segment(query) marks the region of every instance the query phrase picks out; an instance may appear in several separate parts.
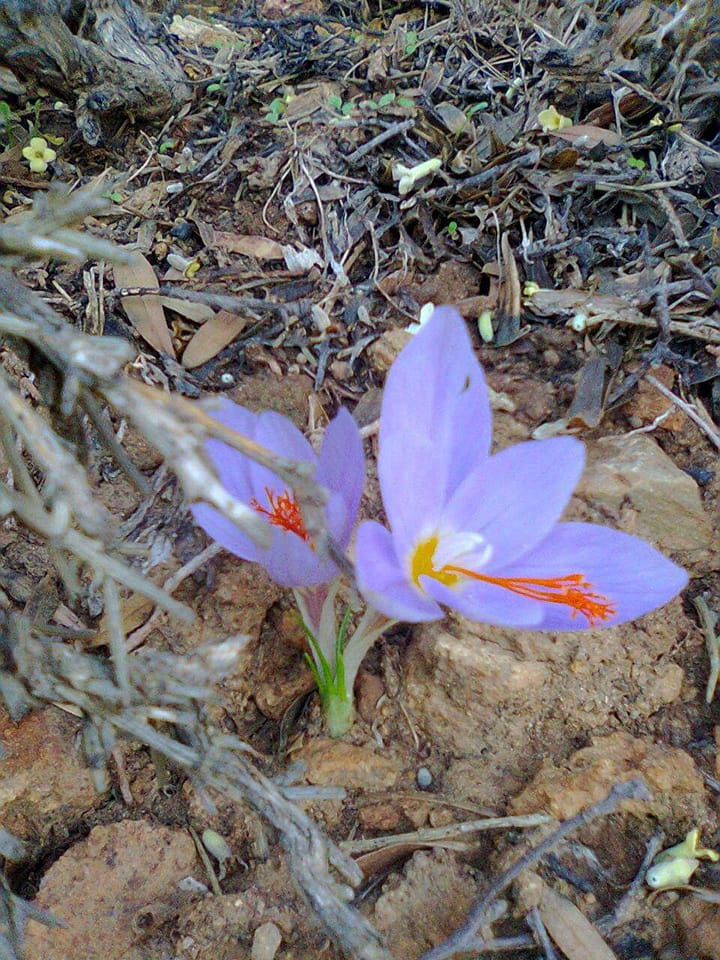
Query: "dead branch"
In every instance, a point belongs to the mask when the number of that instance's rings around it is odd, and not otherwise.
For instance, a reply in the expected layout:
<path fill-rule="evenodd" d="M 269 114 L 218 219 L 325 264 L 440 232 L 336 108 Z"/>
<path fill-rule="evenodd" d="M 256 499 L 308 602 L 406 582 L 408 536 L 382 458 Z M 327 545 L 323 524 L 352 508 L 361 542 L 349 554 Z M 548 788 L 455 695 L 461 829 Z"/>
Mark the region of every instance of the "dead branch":
<path fill-rule="evenodd" d="M 77 125 L 87 143 L 96 144 L 102 139 L 101 121 L 114 113 L 146 117 L 166 115 L 189 99 L 190 91 L 179 63 L 165 45 L 158 41 L 153 25 L 134 0 L 86 0 L 80 4 L 49 0 L 0 0 L 0 61 L 9 69 L 17 80 L 31 89 L 40 84 L 75 106 Z"/>
<path fill-rule="evenodd" d="M 41 704 L 62 702 L 87 719 L 82 742 L 97 786 L 105 784 L 107 761 L 115 755 L 116 737 L 136 739 L 184 770 L 202 791 L 211 786 L 229 798 L 247 803 L 277 830 L 295 880 L 330 937 L 350 955 L 365 960 L 391 960 L 376 930 L 347 904 L 351 890 L 332 879 L 331 866 L 352 886 L 361 880 L 360 870 L 270 781 L 246 760 L 243 743 L 211 729 L 205 714 L 213 683 L 233 667 L 244 641 L 239 637 L 183 658 L 143 651 L 129 658 L 119 599 L 118 584 L 148 597 L 161 608 L 184 618 L 193 614 L 118 555 L 124 548 L 114 518 L 98 504 L 76 455 L 74 428 L 86 413 L 96 423 L 105 403 L 133 424 L 176 474 L 189 500 L 205 500 L 261 543 L 266 535 L 264 524 L 249 506 L 233 498 L 221 484 L 204 450 L 208 438 L 217 437 L 279 475 L 294 491 L 318 549 L 338 554 L 324 522 L 325 489 L 316 483 L 308 465 L 283 458 L 216 422 L 203 406 L 133 381 L 124 370 L 134 351 L 119 338 L 90 336 L 62 320 L 49 306 L 23 286 L 7 267 L 47 253 L 62 259 L 115 256 L 114 248 L 70 228 L 85 212 L 99 212 L 98 197 L 80 193 L 68 198 L 52 193 L 21 221 L 0 228 L 0 340 L 32 366 L 49 419 L 19 396 L 5 375 L 0 375 L 0 439 L 13 481 L 0 484 L 0 517 L 12 515 L 44 540 L 70 596 L 81 588 L 81 569 L 90 570 L 103 598 L 112 662 L 77 651 L 57 640 L 42 623 L 23 615 L 0 615 L 0 697 L 15 720 Z M 0 889 L 0 916 L 20 925 L 8 941 L 9 959 L 18 956 L 27 908 Z M 42 474 L 40 481 L 30 472 L 17 444 Z M 156 729 L 157 721 L 183 732 L 176 737 Z"/>
<path fill-rule="evenodd" d="M 523 872 L 536 864 L 550 851 L 571 833 L 597 818 L 611 813 L 624 801 L 629 799 L 648 800 L 650 795 L 646 785 L 640 778 L 614 786 L 605 798 L 564 823 L 541 843 L 520 858 L 506 871 L 491 884 L 489 888 L 475 903 L 462 927 L 436 947 L 422 955 L 418 960 L 443 960 L 456 954 L 471 951 L 483 951 L 491 945 L 481 931 L 493 921 L 499 897 Z"/>

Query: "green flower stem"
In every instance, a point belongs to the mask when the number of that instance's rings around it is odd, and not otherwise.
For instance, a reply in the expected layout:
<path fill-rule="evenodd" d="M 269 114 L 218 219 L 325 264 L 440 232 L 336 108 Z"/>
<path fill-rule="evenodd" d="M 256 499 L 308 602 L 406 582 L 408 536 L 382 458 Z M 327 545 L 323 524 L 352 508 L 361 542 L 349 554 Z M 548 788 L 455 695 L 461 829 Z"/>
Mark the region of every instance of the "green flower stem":
<path fill-rule="evenodd" d="M 347 607 L 338 627 L 335 609 L 335 604 L 339 583 L 335 581 L 329 585 L 319 588 L 295 589 L 295 596 L 310 649 L 305 658 L 317 684 L 327 733 L 333 737 L 339 737 L 348 732 L 354 720 L 354 684 L 359 667 L 369 650 L 381 634 L 396 622 L 388 619 L 371 608 L 366 609 L 351 637 L 346 640 L 353 609 Z"/>
<path fill-rule="evenodd" d="M 323 709 L 326 731 L 330 737 L 337 738 L 344 736 L 350 729 L 354 721 L 355 711 L 353 702 L 338 696 L 333 696 L 323 701 Z"/>

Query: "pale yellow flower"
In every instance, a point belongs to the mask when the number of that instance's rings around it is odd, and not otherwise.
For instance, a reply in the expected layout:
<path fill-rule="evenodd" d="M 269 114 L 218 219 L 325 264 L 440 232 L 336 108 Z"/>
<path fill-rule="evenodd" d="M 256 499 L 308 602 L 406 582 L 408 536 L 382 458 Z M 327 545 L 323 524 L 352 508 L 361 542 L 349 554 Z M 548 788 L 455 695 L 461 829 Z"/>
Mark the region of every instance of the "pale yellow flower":
<path fill-rule="evenodd" d="M 30 139 L 30 144 L 22 150 L 23 157 L 27 160 L 31 171 L 35 173 L 43 173 L 47 170 L 48 164 L 56 159 L 56 153 L 53 149 L 49 148 L 46 140 L 41 137 L 34 137 Z"/>
<path fill-rule="evenodd" d="M 544 132 L 562 130 L 568 127 L 572 126 L 572 120 L 568 117 L 563 115 L 558 112 L 554 105 L 552 105 L 538 114 L 538 121 L 541 127 Z"/>
<path fill-rule="evenodd" d="M 433 158 L 420 163 L 412 167 L 408 167 L 400 162 L 396 162 L 393 167 L 392 172 L 393 179 L 398 181 L 398 192 L 400 196 L 406 196 L 414 187 L 416 182 L 432 174 L 441 168 L 442 164 L 442 160 L 438 158 Z"/>
<path fill-rule="evenodd" d="M 656 857 L 646 875 L 646 883 L 655 890 L 665 890 L 686 886 L 703 858 L 717 863 L 720 858 L 720 854 L 715 850 L 699 847 L 699 829 L 695 828 L 690 831 L 682 842 L 660 852 Z"/>

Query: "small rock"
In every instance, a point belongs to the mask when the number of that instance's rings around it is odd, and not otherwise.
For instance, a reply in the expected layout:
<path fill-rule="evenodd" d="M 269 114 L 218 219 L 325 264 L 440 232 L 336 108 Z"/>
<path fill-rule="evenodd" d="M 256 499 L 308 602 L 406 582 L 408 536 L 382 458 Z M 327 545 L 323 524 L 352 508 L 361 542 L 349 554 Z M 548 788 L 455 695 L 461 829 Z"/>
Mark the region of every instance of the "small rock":
<path fill-rule="evenodd" d="M 305 778 L 309 784 L 343 786 L 349 788 L 359 788 L 367 790 L 379 790 L 396 786 L 400 777 L 401 769 L 397 760 L 388 752 L 381 753 L 370 746 L 357 746 L 343 741 L 326 738 L 317 738 L 296 752 L 293 758 L 305 760 L 307 764 Z"/>
<path fill-rule="evenodd" d="M 664 552 L 669 553 L 683 565 L 691 567 L 696 574 L 707 572 L 717 560 L 717 542 L 712 523 L 703 508 L 697 484 L 667 456 L 653 439 L 645 433 L 629 437 L 607 437 L 587 446 L 588 464 L 575 494 L 606 524 L 608 514 L 615 516 L 624 531 L 644 538 Z M 594 519 L 583 515 L 582 519 Z"/>
<path fill-rule="evenodd" d="M 398 830 L 405 820 L 402 808 L 398 803 L 387 802 L 369 804 L 360 809 L 358 815 L 359 822 L 363 831 L 373 831 L 386 832 Z"/>
<path fill-rule="evenodd" d="M 429 788 L 433 782 L 433 778 L 430 770 L 426 767 L 421 767 L 417 770 L 416 777 L 416 781 L 419 788 L 420 789 L 424 790 Z"/>
<path fill-rule="evenodd" d="M 569 819 L 588 806 L 601 800 L 613 786 L 639 776 L 644 779 L 653 796 L 651 802 L 627 801 L 621 806 L 623 810 L 640 815 L 652 815 L 662 822 L 670 818 L 688 824 L 688 828 L 703 820 L 706 814 L 705 786 L 703 778 L 690 755 L 682 750 L 636 738 L 625 732 L 617 732 L 607 736 L 593 738 L 591 746 L 581 749 L 560 765 L 546 759 L 530 784 L 510 804 L 511 813 L 518 814 L 545 811 L 560 821 Z"/>
<path fill-rule="evenodd" d="M 51 707 L 28 714 L 18 725 L 12 721 L 0 710 L 0 742 L 8 754 L 0 763 L 0 821 L 4 827 L 20 837 L 31 837 L 40 843 L 60 825 L 74 821 L 103 800 L 95 791 L 88 770 L 76 745 L 76 736 L 81 726 L 79 720 L 56 708 Z"/>
<path fill-rule="evenodd" d="M 669 415 L 660 421 L 657 425 L 659 429 L 673 432 L 681 430 L 685 421 L 685 414 L 652 384 L 643 378 L 638 385 L 637 393 L 623 406 L 624 412 L 630 417 L 636 420 L 638 426 L 650 424 L 669 410 Z M 660 366 L 652 370 L 653 376 L 660 382 L 669 389 L 673 387 L 675 380 L 674 370 L 666 366 Z"/>
<path fill-rule="evenodd" d="M 251 956 L 252 960 L 273 960 L 282 941 L 282 937 L 279 928 L 273 923 L 269 922 L 263 924 L 256 929 L 253 939 L 251 951 Z"/>
<path fill-rule="evenodd" d="M 478 881 L 452 851 L 437 850 L 430 852 L 416 852 L 406 866 L 401 877 L 394 876 L 384 885 L 382 893 L 375 906 L 374 922 L 378 929 L 386 936 L 390 952 L 395 960 L 412 960 L 438 944 L 460 926 L 478 893 Z"/>
<path fill-rule="evenodd" d="M 401 351 L 410 341 L 411 335 L 404 329 L 395 328 L 385 332 L 369 346 L 366 352 L 375 370 L 380 373 L 386 373 L 390 367 Z"/>

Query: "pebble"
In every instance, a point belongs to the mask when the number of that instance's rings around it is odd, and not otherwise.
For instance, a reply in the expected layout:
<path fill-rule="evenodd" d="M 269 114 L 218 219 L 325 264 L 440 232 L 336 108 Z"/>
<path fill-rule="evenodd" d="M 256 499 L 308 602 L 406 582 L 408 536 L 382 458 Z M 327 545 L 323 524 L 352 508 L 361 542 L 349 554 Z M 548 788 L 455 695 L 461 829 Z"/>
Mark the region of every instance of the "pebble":
<path fill-rule="evenodd" d="M 251 952 L 251 960 L 273 960 L 281 943 L 282 937 L 279 929 L 274 923 L 268 922 L 258 927 L 255 931 Z"/>
<path fill-rule="evenodd" d="M 431 772 L 427 767 L 421 767 L 417 769 L 416 780 L 417 784 L 420 789 L 427 789 L 431 786 L 433 779 Z"/>

